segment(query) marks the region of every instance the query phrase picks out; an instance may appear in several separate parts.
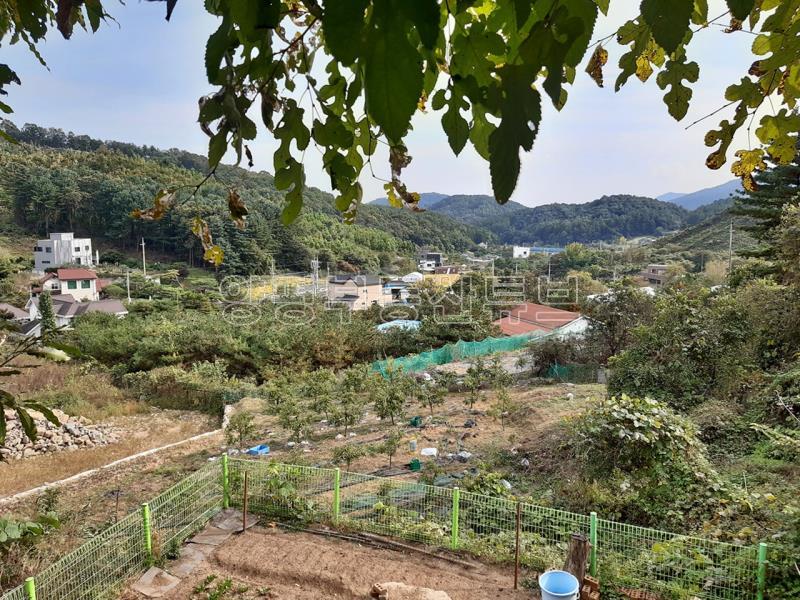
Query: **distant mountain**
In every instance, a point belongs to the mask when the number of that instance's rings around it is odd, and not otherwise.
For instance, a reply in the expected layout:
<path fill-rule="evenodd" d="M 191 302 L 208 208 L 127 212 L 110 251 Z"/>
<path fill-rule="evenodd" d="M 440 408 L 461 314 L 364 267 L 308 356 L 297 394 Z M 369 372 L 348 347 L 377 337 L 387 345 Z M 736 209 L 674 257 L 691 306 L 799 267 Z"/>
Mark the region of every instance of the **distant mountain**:
<path fill-rule="evenodd" d="M 511 201 L 503 205 L 498 204 L 492 196 L 484 195 L 453 195 L 445 198 L 436 203 L 430 210 L 471 225 L 489 228 L 492 223 L 499 219 L 501 220 L 518 211 L 530 209 L 516 202 Z"/>
<path fill-rule="evenodd" d="M 681 193 L 669 192 L 658 196 L 657 195 L 656 199 L 666 202 L 673 202 L 678 199 L 686 195 L 686 193 Z"/>
<path fill-rule="evenodd" d="M 690 193 L 682 193 L 668 192 L 657 197 L 658 200 L 674 203 L 690 211 L 702 206 L 713 203 L 718 200 L 727 198 L 736 191 L 741 189 L 741 182 L 737 179 L 712 187 L 706 188 Z"/>
<path fill-rule="evenodd" d="M 525 207 L 513 211 L 496 220 L 476 223 L 496 234 L 501 241 L 508 243 L 534 243 L 562 245 L 572 242 L 614 241 L 620 237 L 657 236 L 683 227 L 688 214 L 686 210 L 673 204 L 645 197 L 625 195 L 612 195 L 584 204 L 549 204 L 531 208 Z"/>

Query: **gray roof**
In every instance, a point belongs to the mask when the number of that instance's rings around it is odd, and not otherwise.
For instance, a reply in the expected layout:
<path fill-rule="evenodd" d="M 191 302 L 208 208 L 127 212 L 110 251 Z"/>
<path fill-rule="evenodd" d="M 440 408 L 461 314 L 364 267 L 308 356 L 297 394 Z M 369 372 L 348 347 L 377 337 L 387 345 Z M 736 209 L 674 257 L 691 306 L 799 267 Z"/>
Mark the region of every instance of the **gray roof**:
<path fill-rule="evenodd" d="M 7 303 L 0 303 L 0 311 L 8 313 L 12 315 L 10 320 L 29 320 L 29 313 L 24 310 Z"/>
<path fill-rule="evenodd" d="M 344 284 L 352 280 L 357 286 L 376 285 L 380 285 L 381 281 L 379 276 L 373 275 L 364 275 L 342 274 L 329 277 L 329 283 L 334 284 Z"/>
<path fill-rule="evenodd" d="M 25 335 L 38 335 L 34 332 L 41 327 L 41 321 L 37 319 L 38 320 L 30 321 L 20 325 L 20 331 Z"/>
<path fill-rule="evenodd" d="M 91 312 L 100 312 L 108 314 L 129 314 L 122 302 L 116 299 L 107 299 L 95 301 L 83 302 L 76 301 L 71 295 L 67 294 L 63 295 L 52 295 L 54 314 L 66 318 L 70 318 Z M 35 297 L 32 301 L 38 309 L 39 299 Z"/>

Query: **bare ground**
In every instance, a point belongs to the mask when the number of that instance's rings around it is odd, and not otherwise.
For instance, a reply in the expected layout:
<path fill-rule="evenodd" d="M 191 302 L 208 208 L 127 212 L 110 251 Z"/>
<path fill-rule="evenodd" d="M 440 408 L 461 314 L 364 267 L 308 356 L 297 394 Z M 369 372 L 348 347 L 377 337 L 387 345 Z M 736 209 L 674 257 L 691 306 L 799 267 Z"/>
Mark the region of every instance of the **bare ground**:
<path fill-rule="evenodd" d="M 57 452 L 4 463 L 0 461 L 0 498 L 33 488 L 48 482 L 56 481 L 84 471 L 99 467 L 124 457 L 130 456 L 142 451 L 176 442 L 217 428 L 216 420 L 197 412 L 155 409 L 147 414 L 111 418 L 102 422 L 115 426 L 121 430 L 120 441 L 109 445 L 64 452 Z"/>
<path fill-rule="evenodd" d="M 267 598 L 275 600 L 316 600 L 322 598 L 366 600 L 374 583 L 396 582 L 446 592 L 452 600 L 531 599 L 531 591 L 513 589 L 513 566 L 498 567 L 475 563 L 474 569 L 430 556 L 416 553 L 378 548 L 307 533 L 288 533 L 275 528 L 255 527 L 243 535 L 237 535 L 217 549 L 166 598 L 175 599 L 205 599 L 215 587 L 227 579 L 231 580 L 231 591 L 219 597 L 224 599 Z M 209 576 L 215 576 L 207 591 L 199 591 Z M 130 600 L 138 597 L 130 592 L 123 599 Z"/>

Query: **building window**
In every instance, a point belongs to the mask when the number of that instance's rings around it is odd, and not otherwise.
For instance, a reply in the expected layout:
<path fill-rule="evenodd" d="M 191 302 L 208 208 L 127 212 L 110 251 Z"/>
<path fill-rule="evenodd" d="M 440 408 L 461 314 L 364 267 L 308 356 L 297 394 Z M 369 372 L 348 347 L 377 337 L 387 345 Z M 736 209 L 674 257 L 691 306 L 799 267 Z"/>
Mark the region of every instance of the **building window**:
<path fill-rule="evenodd" d="M 77 289 L 77 281 L 68 281 L 67 284 L 68 289 L 73 289 L 71 290 Z"/>
<path fill-rule="evenodd" d="M 34 252 L 42 252 L 42 247 L 40 246 L 35 246 L 34 248 Z"/>
<path fill-rule="evenodd" d="M 80 253 L 81 250 L 79 246 L 77 247 L 75 247 L 74 250 L 76 253 Z"/>
<path fill-rule="evenodd" d="M 48 260 L 41 260 L 42 264 L 50 264 L 50 261 Z"/>
<path fill-rule="evenodd" d="M 48 253 L 52 253 L 52 248 L 50 247 L 45 247 L 45 252 Z"/>
<path fill-rule="evenodd" d="M 90 246 L 88 245 L 87 244 L 84 248 L 86 252 L 90 251 Z"/>
<path fill-rule="evenodd" d="M 84 289 L 88 289 L 91 287 L 90 284 L 90 280 L 81 280 L 81 288 Z"/>

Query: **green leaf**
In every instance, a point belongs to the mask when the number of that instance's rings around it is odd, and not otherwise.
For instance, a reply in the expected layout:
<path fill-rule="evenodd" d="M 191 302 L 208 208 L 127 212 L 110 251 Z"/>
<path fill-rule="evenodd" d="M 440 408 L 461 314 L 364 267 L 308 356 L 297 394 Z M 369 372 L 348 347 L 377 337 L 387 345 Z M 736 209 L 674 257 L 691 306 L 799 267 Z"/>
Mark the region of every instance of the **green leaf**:
<path fill-rule="evenodd" d="M 733 17 L 741 21 L 745 19 L 749 16 L 755 5 L 755 0 L 726 0 L 727 5 Z"/>
<path fill-rule="evenodd" d="M 61 422 L 50 408 L 40 403 L 36 402 L 26 402 L 26 407 L 40 412 L 44 415 L 47 420 L 57 427 L 61 426 Z"/>
<path fill-rule="evenodd" d="M 227 150 L 227 133 L 225 130 L 221 130 L 209 139 L 209 150 L 208 155 L 209 169 L 215 168 L 220 162 Z"/>
<path fill-rule="evenodd" d="M 693 0 L 642 0 L 640 8 L 643 19 L 651 29 L 653 38 L 669 55 L 676 50 L 686 35 L 694 6 Z"/>
<path fill-rule="evenodd" d="M 393 143 L 400 141 L 408 130 L 411 118 L 417 108 L 423 85 L 422 59 L 416 49 L 408 40 L 405 20 L 397 19 L 388 9 L 388 2 L 383 2 L 375 5 L 366 55 L 364 59 L 364 73 L 367 109 L 371 117 Z"/>
<path fill-rule="evenodd" d="M 409 21 L 413 23 L 424 46 L 429 49 L 434 49 L 440 32 L 440 27 L 441 13 L 437 0 L 400 0 L 399 3 L 395 3 Z"/>
<path fill-rule="evenodd" d="M 34 421 L 27 411 L 21 407 L 16 407 L 15 410 L 25 433 L 31 441 L 35 441 L 37 437 L 36 428 Z"/>
<path fill-rule="evenodd" d="M 607 16 L 609 8 L 610 0 L 594 0 L 602 14 Z"/>
<path fill-rule="evenodd" d="M 359 55 L 363 44 L 363 32 L 365 20 L 365 13 L 369 0 L 325 0 L 322 21 L 322 30 L 326 45 L 332 56 L 340 62 L 346 65 L 352 64 Z"/>
<path fill-rule="evenodd" d="M 324 123 L 317 119 L 314 120 L 312 131 L 312 136 L 318 144 L 328 147 L 349 148 L 353 142 L 353 136 L 351 132 L 347 130 L 341 120 L 333 115 L 329 115 L 328 119 Z"/>
<path fill-rule="evenodd" d="M 215 32 L 209 36 L 206 46 L 205 59 L 205 64 L 208 81 L 213 84 L 222 83 L 219 79 L 221 62 L 230 45 L 230 36 L 231 26 L 229 21 L 226 17 Z"/>
<path fill-rule="evenodd" d="M 797 133 L 800 129 L 800 115 L 790 113 L 784 108 L 776 115 L 766 115 L 761 118 L 760 125 L 756 130 L 756 134 L 760 141 L 767 146 L 766 150 L 772 158 L 780 164 L 790 164 L 796 155 L 796 147 L 798 138 Z"/>
<path fill-rule="evenodd" d="M 519 150 L 531 151 L 541 118 L 541 98 L 539 92 L 532 88 L 532 73 L 524 67 L 515 65 L 505 65 L 500 72 L 503 93 L 502 118 L 500 125 L 490 134 L 489 141 L 490 170 L 494 194 L 497 201 L 502 204 L 509 200 L 516 186 L 520 168 Z"/>
<path fill-rule="evenodd" d="M 670 90 L 664 95 L 664 101 L 668 108 L 669 114 L 678 121 L 685 117 L 689 107 L 689 103 L 692 96 L 692 89 L 682 84 L 683 80 L 693 83 L 697 81 L 699 74 L 699 68 L 696 62 L 685 63 L 685 56 L 679 61 L 670 60 L 666 64 L 666 68 L 659 73 L 656 80 L 658 87 L 663 90 L 670 85 Z"/>
<path fill-rule="evenodd" d="M 466 120 L 461 114 L 461 109 L 467 109 L 468 105 L 456 92 L 456 88 L 451 88 L 451 95 L 447 111 L 443 114 L 441 122 L 448 139 L 449 144 L 455 155 L 457 155 L 462 151 L 468 139 L 469 133 L 469 126 Z"/>

